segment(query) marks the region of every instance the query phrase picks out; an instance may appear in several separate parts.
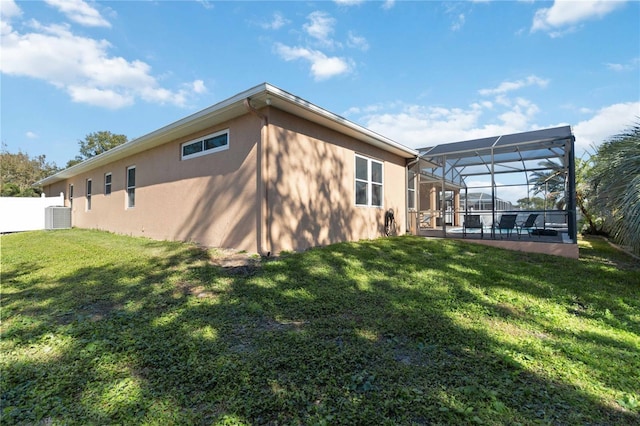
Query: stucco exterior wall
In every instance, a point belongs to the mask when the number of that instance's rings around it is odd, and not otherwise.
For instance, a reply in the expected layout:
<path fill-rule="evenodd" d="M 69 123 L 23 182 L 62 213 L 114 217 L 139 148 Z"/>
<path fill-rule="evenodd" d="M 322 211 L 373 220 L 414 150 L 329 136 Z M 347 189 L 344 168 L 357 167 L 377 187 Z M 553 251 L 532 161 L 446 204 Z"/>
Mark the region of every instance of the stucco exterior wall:
<path fill-rule="evenodd" d="M 280 110 L 271 108 L 268 113 L 269 121 L 269 135 L 264 143 L 267 147 L 268 157 L 266 168 L 268 201 L 267 211 L 268 231 L 264 236 L 273 251 L 296 250 L 343 241 L 377 238 L 384 234 L 384 214 L 389 208 L 394 210 L 397 233 L 401 234 L 405 232 L 406 187 L 405 178 L 406 168 L 404 159 L 340 133 L 288 114 Z M 355 153 L 383 162 L 384 207 L 362 207 L 355 204 Z"/>
<path fill-rule="evenodd" d="M 69 205 L 68 184 L 74 184 L 74 196 L 72 212 L 72 225 L 78 227 L 106 230 L 118 233 L 164 240 L 194 241 L 208 246 L 233 248 L 257 252 L 256 224 L 258 219 L 257 200 L 257 146 L 260 139 L 261 124 L 255 117 L 246 115 L 223 124 L 90 171 L 46 188 L 47 193 L 65 192 L 65 205 Z M 224 129 L 229 129 L 229 149 L 199 157 L 181 160 L 181 143 Z M 136 166 L 135 208 L 126 208 L 126 174 L 128 166 Z M 88 178 L 92 179 L 92 207 L 89 212 L 86 208 L 86 182 Z M 112 194 L 104 195 L 104 173 L 112 173 Z"/>
<path fill-rule="evenodd" d="M 228 122 L 106 165 L 45 188 L 47 193 L 64 192 L 66 205 L 70 206 L 69 183 L 74 185 L 72 224 L 77 227 L 99 229 L 118 233 L 164 240 L 194 241 L 207 246 L 231 248 L 253 252 L 276 254 L 284 250 L 296 250 L 343 241 L 378 238 L 384 234 L 384 214 L 393 208 L 398 235 L 406 231 L 406 175 L 405 159 L 338 132 L 269 106 L 256 114 L 248 113 Z M 383 207 L 362 207 L 355 204 L 355 153 L 383 162 Z M 181 161 L 181 143 L 224 129 L 229 129 L 229 149 Z M 126 174 L 129 166 L 136 166 L 135 208 L 127 208 Z M 92 209 L 87 211 L 86 181 L 92 179 Z M 105 173 L 112 173 L 112 194 L 104 195 Z"/>

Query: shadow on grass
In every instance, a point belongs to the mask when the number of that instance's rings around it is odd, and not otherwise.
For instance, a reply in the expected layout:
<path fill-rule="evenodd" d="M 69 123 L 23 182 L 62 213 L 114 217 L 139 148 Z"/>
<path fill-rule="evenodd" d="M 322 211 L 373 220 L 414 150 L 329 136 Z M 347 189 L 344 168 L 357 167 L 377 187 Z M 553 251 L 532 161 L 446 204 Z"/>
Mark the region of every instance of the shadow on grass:
<path fill-rule="evenodd" d="M 528 338 L 507 342 L 496 338 L 478 318 L 497 318 L 536 322 L 537 316 L 495 301 L 489 293 L 505 289 L 532 299 L 577 297 L 599 306 L 601 298 L 590 299 L 588 291 L 536 272 L 541 257 L 518 260 L 520 255 L 453 242 L 430 242 L 416 238 L 395 238 L 356 244 L 341 244 L 266 261 L 248 273 L 223 270 L 206 261 L 203 252 L 195 249 L 152 247 L 163 252 L 144 261 L 129 260 L 98 267 L 84 267 L 50 282 L 22 281 L 19 272 L 2 279 L 16 290 L 3 296 L 3 304 L 12 310 L 3 338 L 13 357 L 3 366 L 2 390 L 3 424 L 43 422 L 65 423 L 202 424 L 244 422 L 250 424 L 426 424 L 480 423 L 629 424 L 640 421 L 637 415 L 599 397 L 535 362 L 544 346 L 530 345 Z M 557 350 L 563 366 L 582 368 L 617 395 L 633 391 L 618 383 L 607 381 L 603 365 Z M 602 358 L 633 350 L 633 345 L 602 336 L 596 340 Z M 505 266 L 495 270 L 491 256 L 507 257 Z M 545 330 L 556 339 L 567 337 L 561 330 Z M 584 333 L 577 337 L 592 341 L 595 336 Z M 617 296 L 628 303 L 625 292 Z M 561 295 L 550 296 L 550 288 Z"/>

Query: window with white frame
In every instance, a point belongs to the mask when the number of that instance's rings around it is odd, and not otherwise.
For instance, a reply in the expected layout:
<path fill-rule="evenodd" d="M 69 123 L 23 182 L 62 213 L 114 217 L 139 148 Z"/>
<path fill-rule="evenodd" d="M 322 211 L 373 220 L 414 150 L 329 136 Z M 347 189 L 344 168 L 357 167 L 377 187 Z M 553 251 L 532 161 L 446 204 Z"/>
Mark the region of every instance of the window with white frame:
<path fill-rule="evenodd" d="M 229 145 L 229 129 L 217 132 L 192 141 L 186 142 L 181 145 L 181 157 L 183 160 L 213 153 L 228 149 Z"/>
<path fill-rule="evenodd" d="M 127 168 L 126 182 L 127 194 L 127 208 L 131 208 L 135 207 L 135 199 L 136 177 L 136 170 L 135 166 L 131 166 Z"/>
<path fill-rule="evenodd" d="M 69 184 L 69 206 L 73 211 L 74 188 L 74 186 L 73 184 Z"/>
<path fill-rule="evenodd" d="M 91 210 L 92 202 L 92 180 L 87 178 L 86 183 L 86 210 L 89 211 Z"/>
<path fill-rule="evenodd" d="M 112 174 L 110 173 L 106 173 L 104 177 L 104 193 L 105 195 L 109 195 L 111 194 L 112 184 Z"/>
<path fill-rule="evenodd" d="M 416 181 L 416 173 L 409 170 L 408 175 L 408 179 L 407 202 L 407 207 L 411 210 L 415 210 L 416 206 L 416 187 L 415 189 Z"/>
<path fill-rule="evenodd" d="M 355 204 L 360 206 L 383 207 L 383 163 L 373 159 L 355 154 Z"/>

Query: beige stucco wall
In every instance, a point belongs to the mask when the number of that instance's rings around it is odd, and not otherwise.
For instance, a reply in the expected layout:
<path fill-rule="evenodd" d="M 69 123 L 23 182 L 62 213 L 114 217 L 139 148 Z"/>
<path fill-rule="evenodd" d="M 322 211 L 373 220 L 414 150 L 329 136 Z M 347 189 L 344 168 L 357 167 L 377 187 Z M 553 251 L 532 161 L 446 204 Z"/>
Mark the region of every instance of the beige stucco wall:
<path fill-rule="evenodd" d="M 47 194 L 63 191 L 68 205 L 68 184 L 74 184 L 74 197 L 72 217 L 73 226 L 106 230 L 114 232 L 163 240 L 195 241 L 208 246 L 233 248 L 256 252 L 257 194 L 257 178 L 256 174 L 257 148 L 260 136 L 260 121 L 252 116 L 246 115 L 232 121 L 135 155 L 46 188 Z M 180 145 L 184 142 L 223 129 L 229 129 L 229 149 L 195 158 L 181 160 Z M 126 171 L 129 166 L 136 166 L 135 208 L 126 209 Z M 93 182 L 92 210 L 86 211 L 86 178 L 91 178 Z M 112 194 L 104 196 L 104 173 L 112 172 Z"/>
<path fill-rule="evenodd" d="M 384 214 L 389 208 L 394 210 L 398 235 L 406 231 L 406 207 L 405 160 L 340 133 L 274 108 L 260 110 L 267 121 L 254 114 L 247 114 L 229 122 L 115 162 L 45 188 L 47 193 L 64 192 L 68 206 L 68 185 L 74 184 L 73 226 L 106 230 L 118 233 L 157 239 L 195 241 L 204 245 L 275 254 L 285 250 L 296 250 L 343 241 L 376 238 L 384 234 Z M 382 208 L 356 206 L 354 193 L 355 153 L 382 161 L 384 170 L 384 204 Z M 228 150 L 185 160 L 180 159 L 180 143 L 227 128 L 230 132 Z M 126 171 L 128 166 L 136 166 L 136 206 L 130 210 L 126 208 Z M 93 180 L 92 210 L 86 211 L 86 178 Z M 104 196 L 104 174 L 112 172 L 112 194 Z"/>
<path fill-rule="evenodd" d="M 404 234 L 406 225 L 405 209 L 406 203 L 405 160 L 399 157 L 314 123 L 298 118 L 276 109 L 269 109 L 269 134 L 266 143 L 269 156 L 266 167 L 268 194 L 267 219 L 270 225 L 264 237 L 273 251 L 296 250 L 343 241 L 352 241 L 381 237 L 384 232 L 384 214 L 389 208 L 394 210 L 398 234 Z M 355 206 L 355 152 L 383 162 L 384 204 L 382 208 Z"/>

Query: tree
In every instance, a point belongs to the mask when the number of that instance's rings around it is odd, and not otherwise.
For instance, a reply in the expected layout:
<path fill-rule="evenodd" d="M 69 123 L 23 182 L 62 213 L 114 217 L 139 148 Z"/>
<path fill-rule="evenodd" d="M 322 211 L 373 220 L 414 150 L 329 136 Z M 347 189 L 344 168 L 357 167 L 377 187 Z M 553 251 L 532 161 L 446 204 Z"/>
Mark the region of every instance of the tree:
<path fill-rule="evenodd" d="M 591 186 L 591 175 L 593 167 L 593 157 L 591 154 L 588 159 L 576 159 L 576 204 L 581 213 L 583 222 L 582 233 L 595 235 L 606 234 L 603 230 L 603 219 L 599 216 L 597 211 L 593 205 L 593 192 Z"/>
<path fill-rule="evenodd" d="M 563 166 L 551 160 L 546 160 L 538 164 L 548 170 L 533 172 L 531 177 L 534 184 L 533 191 L 534 195 L 543 194 L 548 204 L 545 205 L 545 209 L 553 208 L 554 206 L 558 209 L 563 209 L 565 202 L 565 175 Z"/>
<path fill-rule="evenodd" d="M 540 197 L 527 197 L 523 198 L 517 200 L 518 207 L 522 210 L 544 210 L 544 199 Z"/>
<path fill-rule="evenodd" d="M 593 206 L 591 184 L 590 178 L 593 165 L 592 158 L 594 157 L 590 155 L 587 159 L 576 159 L 575 166 L 575 183 L 576 205 L 580 212 L 584 223 L 582 232 L 589 234 L 603 234 L 603 221 Z M 534 183 L 534 194 L 544 194 L 548 203 L 539 208 L 546 209 L 554 205 L 557 209 L 563 209 L 565 206 L 566 185 L 564 168 L 559 164 L 549 160 L 538 163 L 542 166 L 548 168 L 548 170 L 536 172 L 532 174 L 532 179 Z"/>
<path fill-rule="evenodd" d="M 53 174 L 58 171 L 58 167 L 53 163 L 47 162 L 45 155 L 40 155 L 32 158 L 28 154 L 21 151 L 17 153 L 9 153 L 3 144 L 0 154 L 0 196 L 19 196 L 24 197 L 39 196 L 42 192 L 42 188 L 32 186 L 38 181 Z"/>
<path fill-rule="evenodd" d="M 128 141 L 127 135 L 118 134 L 114 134 L 109 131 L 100 131 L 87 134 L 84 140 L 79 140 L 80 154 L 68 162 L 66 167 L 70 167 L 87 159 L 98 155 L 117 146 L 118 146 Z"/>
<path fill-rule="evenodd" d="M 591 175 L 591 182 L 594 206 L 605 219 L 605 228 L 617 243 L 629 246 L 636 253 L 640 254 L 640 122 L 634 125 L 628 130 L 612 138 L 601 145 L 594 157 L 594 163 Z"/>

